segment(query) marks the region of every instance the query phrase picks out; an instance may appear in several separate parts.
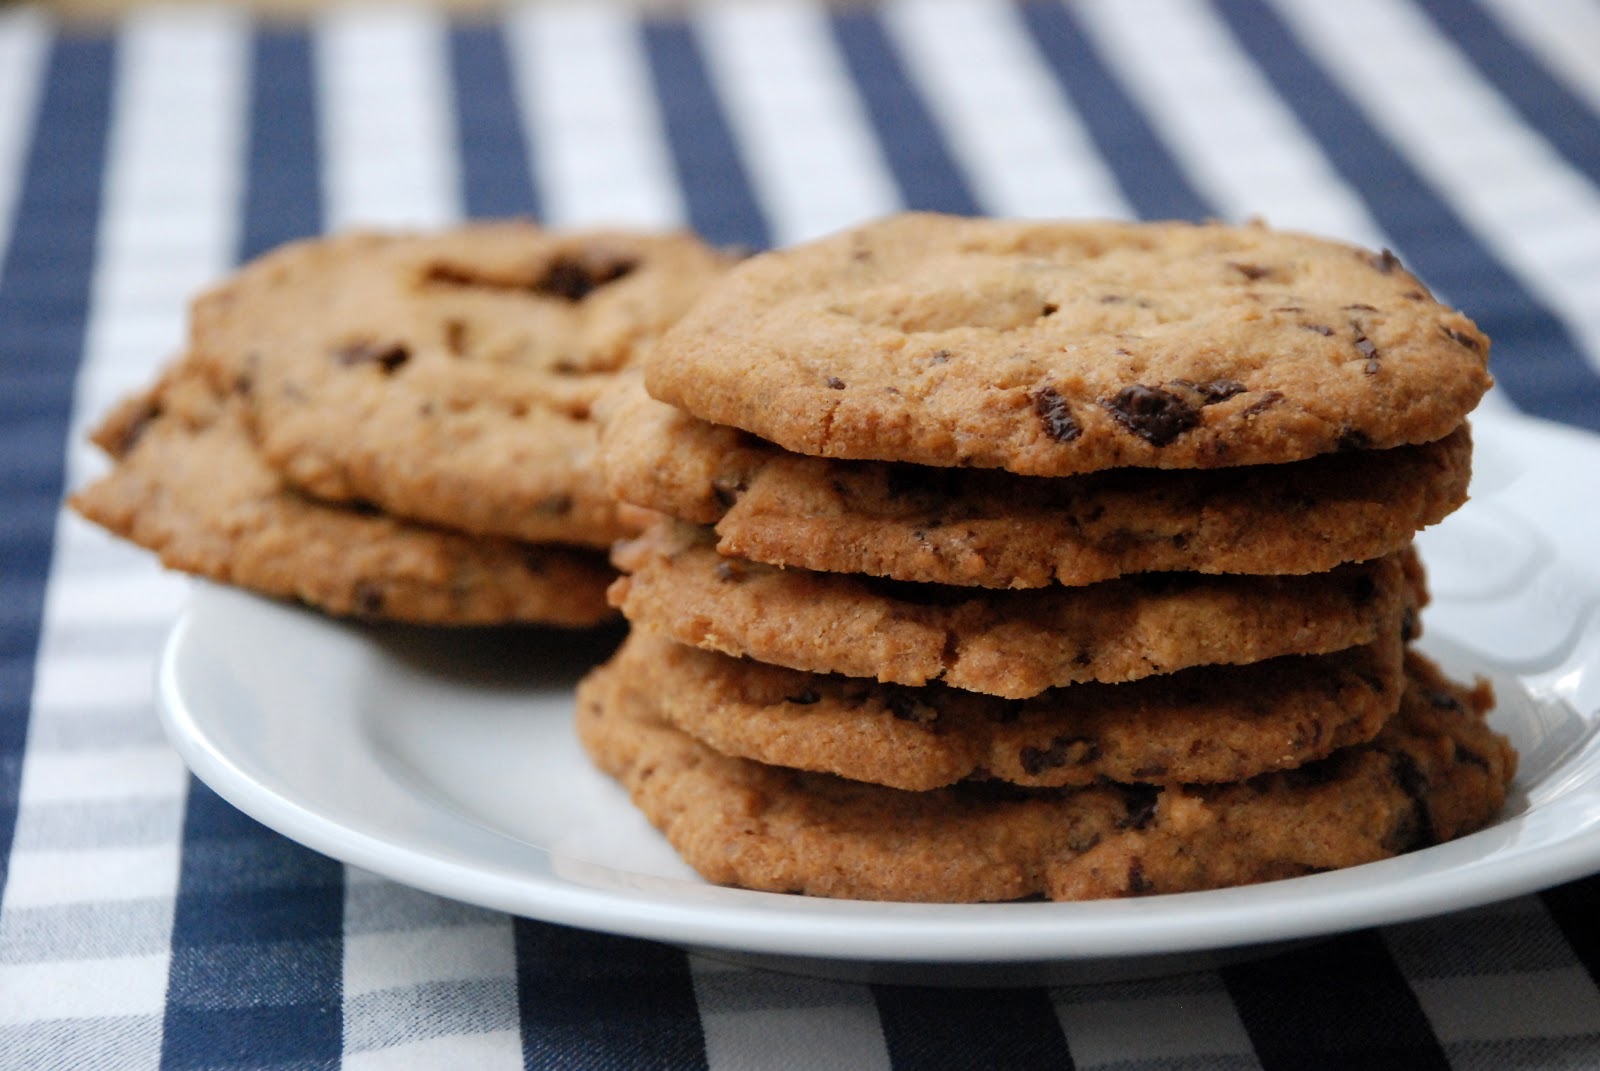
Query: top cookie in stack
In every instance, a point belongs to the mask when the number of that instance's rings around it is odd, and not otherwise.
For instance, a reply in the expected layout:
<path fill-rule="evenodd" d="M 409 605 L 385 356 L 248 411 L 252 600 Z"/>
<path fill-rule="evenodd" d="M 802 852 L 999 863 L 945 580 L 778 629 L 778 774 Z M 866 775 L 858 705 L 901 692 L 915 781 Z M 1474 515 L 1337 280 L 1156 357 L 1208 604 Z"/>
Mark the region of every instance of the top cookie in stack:
<path fill-rule="evenodd" d="M 1074 898 L 1215 887 L 1351 865 L 1471 831 L 1498 810 L 1515 757 L 1483 723 L 1490 696 L 1451 685 L 1407 645 L 1427 594 L 1410 540 L 1464 502 L 1471 463 L 1466 417 L 1488 386 L 1487 341 L 1464 316 L 1441 305 L 1390 256 L 1252 226 L 1005 222 L 910 214 L 745 262 L 714 287 L 645 360 L 643 380 L 608 398 L 601 458 L 614 494 L 669 516 L 614 556 L 627 574 L 611 591 L 635 628 L 623 651 L 580 689 L 580 731 L 599 764 L 619 777 L 690 862 L 712 879 L 757 888 L 886 899 Z"/>
<path fill-rule="evenodd" d="M 629 530 L 592 471 L 597 433 L 589 411 L 596 394 L 642 356 L 726 263 L 693 236 L 607 231 L 554 233 L 517 220 L 425 233 L 354 233 L 293 243 L 263 256 L 195 301 L 188 353 L 152 387 L 118 407 L 94 435 L 117 462 L 108 474 L 72 498 L 83 515 L 159 553 L 169 566 L 346 614 L 440 624 L 527 622 L 586 626 L 608 615 L 603 590 L 613 575 L 601 549 Z"/>

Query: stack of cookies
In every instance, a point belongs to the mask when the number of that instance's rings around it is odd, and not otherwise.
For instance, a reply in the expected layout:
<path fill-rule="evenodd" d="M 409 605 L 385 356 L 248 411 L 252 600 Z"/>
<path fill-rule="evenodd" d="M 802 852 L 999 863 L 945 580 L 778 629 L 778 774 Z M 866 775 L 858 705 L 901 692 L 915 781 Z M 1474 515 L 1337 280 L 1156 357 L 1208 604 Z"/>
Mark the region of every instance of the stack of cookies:
<path fill-rule="evenodd" d="M 1493 820 L 1516 764 L 1510 745 L 1485 725 L 1490 689 L 1453 684 L 1411 647 L 1427 590 L 1411 540 L 1465 501 L 1472 449 L 1465 419 L 1489 385 L 1486 339 L 1467 318 L 1437 302 L 1393 257 L 1254 226 L 1005 222 L 907 214 L 743 263 L 718 282 L 604 402 L 601 462 L 613 494 L 662 516 L 613 554 L 624 573 L 610 595 L 634 626 L 620 651 L 579 687 L 579 732 L 588 750 L 698 871 L 719 884 L 838 897 L 944 901 L 1096 898 L 1238 885 L 1355 865 L 1462 835 Z"/>
<path fill-rule="evenodd" d="M 604 590 L 614 576 L 604 548 L 631 529 L 595 479 L 593 400 L 647 350 L 726 264 L 693 236 L 614 232 L 552 233 L 523 222 L 493 222 L 427 234 L 356 233 L 295 243 L 262 257 L 195 302 L 188 352 L 151 387 L 121 404 L 92 436 L 115 460 L 110 472 L 72 497 L 83 516 L 159 554 L 167 566 L 341 614 L 443 625 L 537 622 L 562 626 L 589 626 L 611 615 Z"/>

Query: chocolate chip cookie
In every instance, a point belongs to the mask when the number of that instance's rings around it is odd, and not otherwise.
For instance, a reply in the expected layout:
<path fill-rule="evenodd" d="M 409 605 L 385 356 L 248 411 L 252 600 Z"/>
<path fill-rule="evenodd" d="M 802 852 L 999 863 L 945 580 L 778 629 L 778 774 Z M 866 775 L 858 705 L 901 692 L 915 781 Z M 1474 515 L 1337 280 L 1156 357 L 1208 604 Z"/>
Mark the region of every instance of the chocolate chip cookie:
<path fill-rule="evenodd" d="M 1027 789 L 967 783 L 929 792 L 910 792 L 727 757 L 662 722 L 655 692 L 612 662 L 588 676 L 579 688 L 578 731 L 595 763 L 618 780 L 683 857 L 709 881 L 760 890 L 863 899 L 948 902 L 1001 901 L 1036 896 L 1073 900 L 1199 890 L 1287 878 L 1374 861 L 1468 834 L 1490 822 L 1501 806 L 1516 763 L 1513 751 L 1483 720 L 1493 698 L 1485 684 L 1469 689 L 1450 683 L 1421 656 L 1411 655 L 1400 711 L 1374 740 L 1305 767 L 1228 785 L 1158 787 L 1102 783 L 1079 789 Z"/>
<path fill-rule="evenodd" d="M 1122 684 L 1079 684 L 1017 702 L 943 687 L 903 688 L 860 679 L 801 672 L 708 652 L 634 630 L 616 658 L 617 671 L 652 692 L 656 716 L 722 753 L 914 791 L 936 788 L 966 779 L 992 779 L 1025 786 L 1083 786 L 1102 780 L 1164 784 L 1234 781 L 1306 763 L 1372 737 L 1396 710 L 1402 685 L 1402 645 L 1398 625 L 1391 634 L 1363 647 L 1317 656 L 1291 656 L 1244 666 L 1205 666 Z"/>
<path fill-rule="evenodd" d="M 256 453 L 247 428 L 245 399 L 219 389 L 199 363 L 187 360 L 168 371 L 156 386 L 123 402 L 99 427 L 93 437 L 116 461 L 110 472 L 73 495 L 70 504 L 84 517 L 160 555 L 168 567 L 314 606 L 331 613 L 431 624 L 472 625 L 531 622 L 587 627 L 611 616 L 604 590 L 614 575 L 600 552 L 468 536 L 401 520 L 368 509 L 324 504 L 289 490 Z"/>
<path fill-rule="evenodd" d="M 1027 698 L 1052 687 L 1090 681 L 1115 683 L 1164 674 L 1195 665 L 1249 663 L 1288 654 L 1324 653 L 1364 644 L 1414 623 L 1425 594 L 1421 567 L 1412 551 L 1306 576 L 1277 577 L 1147 574 L 1081 587 L 1054 587 L 1016 591 L 963 588 L 769 566 L 717 554 L 709 529 L 663 520 L 613 551 L 613 561 L 626 574 L 611 587 L 610 599 L 634 625 L 690 645 L 785 667 L 918 686 L 932 682 L 1010 698 Z"/>
<path fill-rule="evenodd" d="M 715 525 L 722 554 L 778 565 L 945 584 L 1019 588 L 1086 584 L 1134 573 L 1177 570 L 1208 573 L 1305 574 L 1394 553 L 1408 546 L 1417 531 L 1442 519 L 1465 501 L 1471 472 L 1471 434 L 1464 424 L 1432 444 L 1329 454 L 1290 464 L 1198 471 L 1124 469 L 1067 478 L 1024 477 L 998 471 L 812 458 L 784 450 L 731 428 L 706 423 L 647 397 L 637 383 L 626 381 L 602 400 L 602 464 L 608 488 L 627 502 L 697 523 Z"/>
<path fill-rule="evenodd" d="M 1280 463 L 1353 448 L 1381 449 L 1436 441 L 1452 433 L 1489 387 L 1487 339 L 1466 316 L 1438 302 L 1394 257 L 1299 234 L 1223 224 L 1010 221 L 907 213 L 744 262 L 673 329 L 643 362 L 649 393 L 707 421 L 743 429 L 797 453 L 823 457 L 878 459 L 1059 477 L 1122 467 L 1195 468 Z"/>
<path fill-rule="evenodd" d="M 493 222 L 422 235 L 354 233 L 290 244 L 261 258 L 197 300 L 190 347 L 221 378 L 242 387 L 262 456 L 293 486 L 324 500 L 373 504 L 389 513 L 475 533 L 603 547 L 627 529 L 591 473 L 596 433 L 588 414 L 596 393 L 644 353 L 725 266 L 723 258 L 689 235 L 600 231 L 553 233 L 522 222 Z"/>

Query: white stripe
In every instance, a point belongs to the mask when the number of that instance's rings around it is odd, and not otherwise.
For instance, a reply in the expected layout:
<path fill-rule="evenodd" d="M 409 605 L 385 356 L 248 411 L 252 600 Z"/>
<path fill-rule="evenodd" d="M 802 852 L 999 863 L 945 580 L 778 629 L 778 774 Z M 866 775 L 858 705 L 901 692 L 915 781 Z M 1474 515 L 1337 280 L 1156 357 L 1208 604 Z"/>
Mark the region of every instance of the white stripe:
<path fill-rule="evenodd" d="M 1592 1037 L 1600 1033 L 1600 995 L 1585 968 L 1576 966 L 1512 974 L 1476 975 L 1411 979 L 1411 986 L 1439 1041 L 1446 1044 L 1519 1038 Z"/>
<path fill-rule="evenodd" d="M 498 916 L 494 922 L 463 926 L 432 927 L 394 932 L 347 934 L 343 982 L 346 999 L 386 989 L 450 980 L 499 980 L 515 988 L 515 961 L 510 917 Z"/>
<path fill-rule="evenodd" d="M 1216 206 L 1219 217 L 1237 222 L 1257 216 L 1276 226 L 1327 235 L 1375 249 L 1390 245 L 1358 196 L 1343 182 L 1320 149 L 1207 6 L 1180 0 L 1092 0 L 1073 6 L 1084 27 L 1205 198 Z"/>
<path fill-rule="evenodd" d="M 992 214 L 1027 217 L 1127 217 L 1133 214 L 1112 177 L 1027 36 L 1014 7 L 979 0 L 894 0 L 881 10 L 912 77 L 934 112 L 983 209 Z"/>
<path fill-rule="evenodd" d="M 556 226 L 629 225 L 652 228 L 680 227 L 686 219 L 634 15 L 616 5 L 535 5 L 514 9 L 508 18 L 507 37 L 513 74 L 522 107 L 545 219 Z"/>
<path fill-rule="evenodd" d="M 1600 11 L 1590 0 L 1479 0 L 1517 40 L 1529 49 L 1595 111 L 1600 111 Z"/>
<path fill-rule="evenodd" d="M 46 612 L 55 628 L 81 630 L 111 627 L 164 627 L 175 618 L 187 597 L 189 586 L 182 576 L 161 570 L 148 554 L 141 553 L 137 561 L 138 568 L 108 573 L 94 572 L 67 572 L 57 577 L 47 593 Z"/>
<path fill-rule="evenodd" d="M 436 1071 L 440 1068 L 468 1068 L 489 1071 L 498 1067 L 521 1069 L 522 1063 L 519 1032 L 513 1031 L 494 1031 L 488 1033 L 435 1037 L 400 1046 L 343 1055 L 341 1067 L 345 1071 Z"/>
<path fill-rule="evenodd" d="M 1077 1068 L 1187 1061 L 1199 1067 L 1204 1057 L 1251 1057 L 1253 1044 L 1229 995 L 1218 980 L 1214 988 L 1203 992 L 1164 993 L 1156 996 L 1109 997 L 1090 987 L 1071 987 L 1054 992 L 1055 1009 L 1070 1046 L 1073 1063 Z"/>
<path fill-rule="evenodd" d="M 888 1071 L 891 1065 L 876 1005 L 868 986 L 748 970 L 698 956 L 689 958 L 710 1071 L 782 1071 L 796 1066 L 795 1053 L 804 1053 L 803 1066 L 842 1071 Z"/>
<path fill-rule="evenodd" d="M 33 907 L 139 899 L 172 900 L 176 895 L 179 870 L 178 828 L 174 828 L 172 842 L 155 846 L 75 851 L 13 851 L 5 898 L 7 912 Z"/>
<path fill-rule="evenodd" d="M 814 238 L 901 208 L 901 201 L 861 102 L 828 32 L 826 12 L 805 0 L 737 0 L 703 8 L 697 20 L 708 66 L 777 243 L 783 245 Z"/>
<path fill-rule="evenodd" d="M 7 998 L 0 1001 L 0 1026 L 56 1019 L 92 1019 L 162 1013 L 164 1004 L 170 953 L 110 959 L 0 965 L 0 990 Z M 143 1054 L 150 1063 L 118 1064 L 122 1067 L 154 1066 L 158 1050 Z M 159 1046 L 159 1037 L 148 1038 L 154 1050 Z M 111 1022 L 102 1025 L 114 1029 L 118 1024 Z"/>
<path fill-rule="evenodd" d="M 318 16 L 315 25 L 315 65 L 324 155 L 324 187 L 330 231 L 358 226 L 425 228 L 452 223 L 461 215 L 461 195 L 445 33 L 445 15 L 422 7 L 335 7 Z"/>
<path fill-rule="evenodd" d="M 185 768 L 174 750 L 164 744 L 156 747 L 129 747 L 97 752 L 29 752 L 25 760 L 20 790 L 21 804 L 92 800 L 181 798 L 186 788 Z"/>
<path fill-rule="evenodd" d="M 50 27 L 40 8 L 23 7 L 0 12 L 0 266 L 5 263 L 27 152 L 43 82 L 45 55 L 50 35 Z"/>
<path fill-rule="evenodd" d="M 36 670 L 33 700 L 36 718 L 48 718 L 61 713 L 74 714 L 106 710 L 116 711 L 148 706 L 154 699 L 153 650 L 146 646 L 125 650 L 77 654 L 57 650 L 52 634 L 47 633 L 42 645 L 46 651 Z M 47 627 L 50 633 L 57 631 L 58 627 L 52 620 Z"/>
<path fill-rule="evenodd" d="M 1280 5 L 1299 36 L 1392 143 L 1405 152 L 1416 167 L 1543 303 L 1563 321 L 1600 367 L 1600 193 L 1520 120 L 1460 55 L 1441 40 L 1413 9 L 1391 0 L 1348 0 L 1332 6 L 1314 0 L 1290 0 Z"/>

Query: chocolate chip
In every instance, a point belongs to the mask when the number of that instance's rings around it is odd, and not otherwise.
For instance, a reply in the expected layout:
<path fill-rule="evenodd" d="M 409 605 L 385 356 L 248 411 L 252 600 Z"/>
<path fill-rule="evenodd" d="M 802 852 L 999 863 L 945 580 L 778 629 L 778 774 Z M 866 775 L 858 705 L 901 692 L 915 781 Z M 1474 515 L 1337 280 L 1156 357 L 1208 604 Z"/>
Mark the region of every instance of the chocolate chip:
<path fill-rule="evenodd" d="M 785 701 L 799 705 L 812 705 L 820 702 L 821 696 L 817 691 L 811 689 L 807 689 L 797 694 L 785 696 Z"/>
<path fill-rule="evenodd" d="M 1119 828 L 1138 830 L 1146 828 L 1155 817 L 1160 797 L 1160 790 L 1151 786 L 1127 786 L 1124 790 L 1125 804 L 1128 812 L 1118 823 Z"/>
<path fill-rule="evenodd" d="M 1442 332 L 1453 341 L 1462 346 L 1475 352 L 1479 352 L 1481 347 L 1478 339 L 1471 335 L 1447 325 L 1441 325 Z"/>
<path fill-rule="evenodd" d="M 1211 405 L 1228 399 L 1247 390 L 1245 384 L 1229 379 L 1218 379 L 1198 384 L 1188 380 L 1173 380 L 1169 385 L 1183 387 L 1200 395 L 1202 405 Z"/>
<path fill-rule="evenodd" d="M 361 614 L 373 615 L 379 614 L 383 611 L 385 601 L 383 591 L 376 585 L 365 581 L 357 583 L 352 593 L 358 610 Z"/>
<path fill-rule="evenodd" d="M 914 698 L 907 693 L 895 692 L 890 695 L 886 701 L 886 705 L 892 716 L 899 720 L 908 721 L 918 724 L 929 724 L 937 720 L 939 716 L 938 710 L 930 704 Z"/>
<path fill-rule="evenodd" d="M 1255 264 L 1229 261 L 1227 266 L 1237 271 L 1250 281 L 1257 281 L 1272 275 L 1274 268 Z"/>
<path fill-rule="evenodd" d="M 1384 248 L 1379 255 L 1369 257 L 1370 262 L 1379 271 L 1384 274 L 1391 274 L 1402 266 L 1400 260 L 1391 250 Z"/>
<path fill-rule="evenodd" d="M 953 355 L 951 352 L 945 349 L 939 349 L 929 356 L 929 363 L 935 365 L 943 364 L 949 361 Z"/>
<path fill-rule="evenodd" d="M 1491 769 L 1491 764 L 1486 757 L 1471 749 L 1457 743 L 1455 747 L 1455 758 L 1458 763 L 1472 765 L 1487 771 Z"/>
<path fill-rule="evenodd" d="M 712 492 L 718 503 L 725 508 L 731 508 L 736 502 L 740 494 L 749 488 L 743 480 L 732 480 L 722 477 L 714 477 L 712 481 Z"/>
<path fill-rule="evenodd" d="M 745 574 L 743 567 L 734 562 L 725 559 L 720 561 L 715 568 L 715 574 L 718 580 L 724 582 L 738 582 L 744 580 Z"/>
<path fill-rule="evenodd" d="M 1358 331 L 1355 338 L 1354 347 L 1366 360 L 1363 372 L 1368 375 L 1375 375 L 1380 369 L 1380 354 L 1376 346 L 1363 334 Z"/>
<path fill-rule="evenodd" d="M 598 288 L 627 276 L 637 268 L 638 261 L 631 258 L 592 253 L 557 257 L 550 264 L 541 278 L 532 285 L 533 292 L 574 302 L 580 301 Z"/>
<path fill-rule="evenodd" d="M 1041 313 L 1041 317 L 1048 317 L 1054 315 L 1059 309 L 1059 305 L 1055 303 L 1044 303 Z"/>
<path fill-rule="evenodd" d="M 1448 710 L 1459 712 L 1465 710 L 1464 706 L 1457 697 L 1447 692 L 1439 691 L 1431 693 L 1428 697 L 1430 704 L 1437 709 Z"/>
<path fill-rule="evenodd" d="M 1069 442 L 1079 437 L 1082 431 L 1064 398 L 1052 387 L 1046 386 L 1034 394 L 1034 411 L 1039 418 L 1046 434 L 1058 442 Z"/>
<path fill-rule="evenodd" d="M 1262 393 L 1260 397 L 1242 411 L 1241 416 L 1245 418 L 1249 418 L 1257 415 L 1281 401 L 1284 396 L 1280 391 L 1270 390 Z"/>
<path fill-rule="evenodd" d="M 1401 628 L 1401 636 L 1402 642 L 1409 643 L 1416 639 L 1420 634 L 1419 621 L 1416 609 L 1408 606 L 1402 613 Z"/>
<path fill-rule="evenodd" d="M 1129 864 L 1127 876 L 1127 887 L 1129 892 L 1135 895 L 1142 895 L 1151 892 L 1154 888 L 1154 884 L 1145 875 L 1140 861 L 1136 859 Z"/>
<path fill-rule="evenodd" d="M 574 506 L 574 501 L 572 495 L 558 494 L 539 500 L 535 506 L 535 512 L 542 516 L 555 517 L 565 516 L 571 512 Z"/>
<path fill-rule="evenodd" d="M 1412 803 L 1412 816 L 1396 830 L 1395 837 L 1408 849 L 1430 846 L 1434 842 L 1433 826 L 1428 799 L 1429 784 L 1427 777 L 1409 753 L 1397 751 L 1390 754 L 1392 769 L 1397 785 Z"/>
<path fill-rule="evenodd" d="M 380 342 L 372 340 L 357 340 L 336 348 L 332 354 L 334 361 L 342 367 L 351 367 L 375 364 L 386 374 L 392 374 L 410 359 L 409 351 L 403 344 L 395 342 Z"/>
<path fill-rule="evenodd" d="M 1326 337 L 1332 337 L 1335 333 L 1333 328 L 1327 325 L 1319 324 L 1302 323 L 1298 325 L 1302 328 Z"/>
<path fill-rule="evenodd" d="M 1198 411 L 1174 394 L 1160 388 L 1136 384 L 1124 388 L 1111 399 L 1102 399 L 1102 404 L 1121 425 L 1156 447 L 1166 446 L 1199 422 Z"/>
<path fill-rule="evenodd" d="M 1371 445 L 1371 437 L 1361 430 L 1345 426 L 1336 440 L 1336 450 L 1340 452 L 1368 449 Z"/>
<path fill-rule="evenodd" d="M 366 517 L 374 517 L 381 516 L 384 512 L 380 506 L 370 500 L 355 498 L 344 502 L 344 508 L 355 515 Z"/>
<path fill-rule="evenodd" d="M 1358 311 L 1375 312 L 1379 310 L 1370 304 L 1360 303 L 1350 304 L 1341 307 L 1345 311 Z"/>
<path fill-rule="evenodd" d="M 1047 770 L 1069 765 L 1083 765 L 1099 758 L 1100 749 L 1094 741 L 1082 736 L 1061 736 L 1052 739 L 1046 748 L 1023 747 L 1019 753 L 1019 761 L 1024 771 L 1029 775 L 1036 776 Z"/>
<path fill-rule="evenodd" d="M 846 385 L 844 381 L 834 376 L 829 376 L 826 380 L 826 384 L 829 389 L 838 390 L 845 389 Z"/>

